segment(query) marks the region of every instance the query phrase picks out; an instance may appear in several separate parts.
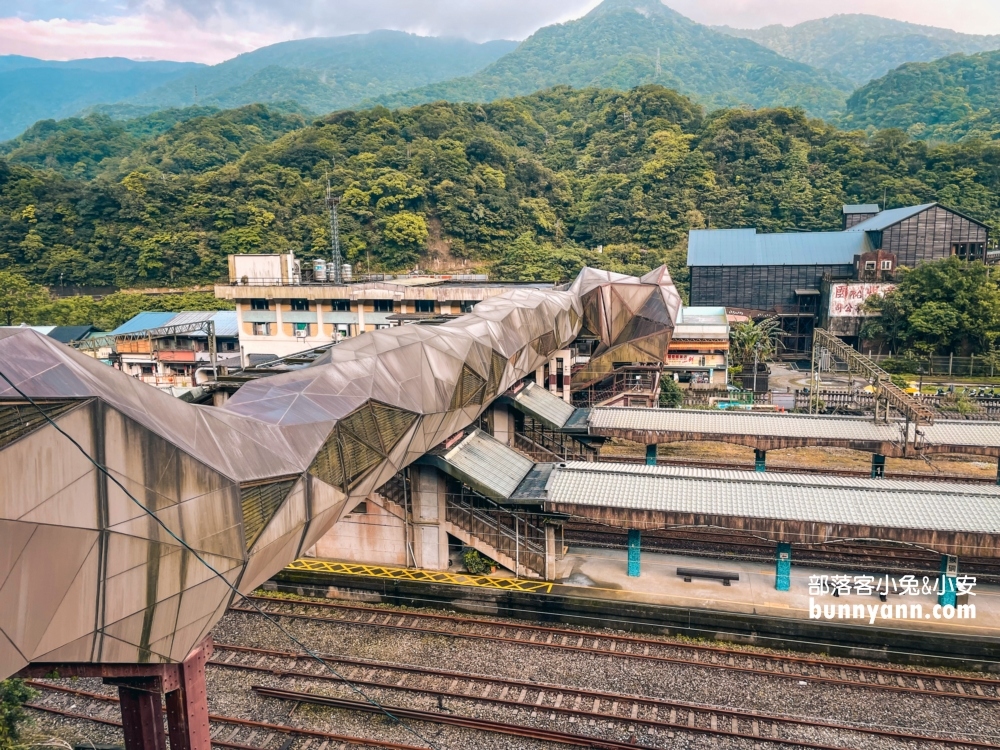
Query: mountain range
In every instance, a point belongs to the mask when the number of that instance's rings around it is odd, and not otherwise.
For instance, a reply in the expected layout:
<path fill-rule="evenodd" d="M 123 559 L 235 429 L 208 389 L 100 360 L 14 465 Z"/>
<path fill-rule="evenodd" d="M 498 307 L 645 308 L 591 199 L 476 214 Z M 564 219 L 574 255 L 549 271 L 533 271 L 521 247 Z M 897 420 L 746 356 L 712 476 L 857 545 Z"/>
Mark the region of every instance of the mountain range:
<path fill-rule="evenodd" d="M 750 40 L 735 38 L 694 22 L 655 0 L 606 0 L 581 19 L 541 28 L 513 51 L 474 75 L 380 98 L 379 102 L 393 107 L 442 99 L 452 101 L 490 101 L 498 98 L 523 95 L 561 83 L 577 87 L 594 86 L 626 90 L 639 85 L 657 83 L 689 95 L 709 107 L 745 105 L 758 106 L 799 105 L 815 116 L 827 116 L 841 109 L 853 86 L 843 77 L 788 59 Z"/>
<path fill-rule="evenodd" d="M 843 76 L 856 85 L 862 85 L 907 62 L 925 62 L 957 53 L 972 53 L 1000 49 L 1000 35 L 973 35 L 864 14 L 839 14 L 831 17 L 804 22 L 793 26 L 772 25 L 757 29 L 715 28 L 725 33 L 752 40 L 788 58 Z"/>
<path fill-rule="evenodd" d="M 38 120 L 68 117 L 99 103 L 122 100 L 166 83 L 204 66 L 193 63 L 163 62 L 140 62 L 122 58 L 98 58 L 63 62 L 39 60 L 34 58 L 10 55 L 0 57 L 0 129 L 0 139 L 12 138 Z"/>
<path fill-rule="evenodd" d="M 994 68 L 972 53 L 1000 48 L 1000 36 L 977 36 L 865 15 L 841 15 L 788 27 L 770 26 L 752 31 L 698 24 L 655 0 L 605 0 L 583 18 L 542 28 L 522 42 L 500 41 L 477 43 L 459 39 L 425 37 L 394 31 L 291 41 L 265 47 L 213 66 L 109 58 L 58 63 L 13 56 L 0 57 L 0 140 L 12 138 L 36 121 L 90 113 L 105 114 L 113 120 L 135 120 L 165 109 L 172 112 L 154 122 L 193 116 L 191 108 L 229 109 L 264 102 L 272 110 L 309 117 L 336 110 L 381 105 L 399 107 L 438 100 L 482 102 L 527 94 L 556 85 L 626 89 L 653 83 L 682 92 L 707 108 L 795 106 L 843 126 L 869 128 L 901 126 L 915 136 L 948 139 L 993 132 L 989 82 L 976 82 Z M 45 159 L 39 143 L 52 135 L 44 127 L 2 150 L 17 150 L 25 160 Z M 131 134 L 110 132 L 108 120 L 95 120 L 79 125 L 83 132 L 98 128 L 114 139 Z M 59 130 L 59 138 L 73 138 L 74 125 Z M 79 169 L 89 170 L 95 165 L 87 158 Z"/>

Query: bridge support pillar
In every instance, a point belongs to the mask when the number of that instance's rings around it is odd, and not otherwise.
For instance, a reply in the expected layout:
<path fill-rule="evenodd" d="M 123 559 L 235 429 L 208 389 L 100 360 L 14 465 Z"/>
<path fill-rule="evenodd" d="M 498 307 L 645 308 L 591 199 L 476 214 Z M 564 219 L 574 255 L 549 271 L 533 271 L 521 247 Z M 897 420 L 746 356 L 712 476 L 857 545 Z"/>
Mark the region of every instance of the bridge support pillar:
<path fill-rule="evenodd" d="M 641 539 L 641 531 L 633 529 L 628 531 L 628 568 L 627 575 L 630 577 L 636 577 L 640 576 L 640 561 Z"/>
<path fill-rule="evenodd" d="M 938 604 L 944 606 L 949 605 L 953 607 L 956 605 L 957 595 L 958 557 L 951 555 L 942 555 L 940 568 L 939 589 Z"/>
<path fill-rule="evenodd" d="M 766 450 L 756 449 L 754 450 L 755 456 L 755 471 L 760 472 L 766 472 Z"/>
<path fill-rule="evenodd" d="M 791 567 L 791 544 L 782 542 L 777 544 L 776 557 L 776 579 L 775 588 L 779 591 L 790 591 Z"/>
<path fill-rule="evenodd" d="M 494 405 L 492 408 L 492 415 L 493 437 L 500 442 L 511 447 L 513 441 L 514 432 L 513 415 L 510 409 L 505 405 Z"/>
<path fill-rule="evenodd" d="M 448 536 L 445 528 L 446 508 L 446 500 L 444 482 L 436 469 L 429 466 L 411 467 L 412 510 L 415 562 L 418 567 L 430 570 L 446 570 L 448 566 Z"/>
<path fill-rule="evenodd" d="M 876 454 L 872 454 L 871 465 L 871 478 L 875 479 L 878 478 L 884 478 L 885 470 L 885 455 L 874 453 Z"/>
<path fill-rule="evenodd" d="M 544 547 L 544 579 L 548 581 L 554 581 L 556 577 L 557 543 L 556 526 L 550 523 L 544 525 L 545 542 Z"/>
<path fill-rule="evenodd" d="M 650 444 L 646 446 L 646 465 L 657 465 L 657 444 Z"/>

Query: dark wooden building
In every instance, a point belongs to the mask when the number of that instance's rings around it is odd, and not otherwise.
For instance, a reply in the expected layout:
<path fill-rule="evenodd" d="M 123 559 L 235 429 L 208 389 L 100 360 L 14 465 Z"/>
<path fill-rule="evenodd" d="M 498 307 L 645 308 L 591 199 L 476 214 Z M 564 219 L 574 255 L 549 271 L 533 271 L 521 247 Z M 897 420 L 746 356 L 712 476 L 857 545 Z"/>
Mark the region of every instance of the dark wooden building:
<path fill-rule="evenodd" d="M 982 223 L 935 203 L 881 211 L 874 205 L 844 206 L 844 231 L 761 234 L 754 229 L 694 230 L 689 233 L 690 301 L 691 306 L 717 306 L 777 314 L 785 331 L 785 348 L 791 354 L 811 349 L 811 334 L 819 309 L 824 279 L 859 279 L 858 258 L 893 258 L 892 271 L 897 265 L 912 267 L 924 261 L 956 256 L 966 260 L 986 260 L 988 228 Z"/>

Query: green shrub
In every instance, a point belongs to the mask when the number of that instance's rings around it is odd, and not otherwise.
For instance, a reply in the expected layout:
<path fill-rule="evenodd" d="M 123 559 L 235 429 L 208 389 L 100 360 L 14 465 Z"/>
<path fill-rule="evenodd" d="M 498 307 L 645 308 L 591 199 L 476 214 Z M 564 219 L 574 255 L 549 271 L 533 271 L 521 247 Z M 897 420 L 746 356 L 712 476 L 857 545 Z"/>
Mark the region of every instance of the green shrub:
<path fill-rule="evenodd" d="M 495 561 L 480 553 L 476 549 L 468 548 L 463 551 L 462 556 L 463 563 L 467 572 L 473 575 L 483 575 L 492 573 L 496 566 Z"/>
<path fill-rule="evenodd" d="M 9 679 L 0 682 L 0 750 L 10 750 L 17 745 L 20 735 L 20 728 L 28 718 L 28 714 L 23 708 L 23 704 L 35 696 L 35 692 L 19 679 Z"/>

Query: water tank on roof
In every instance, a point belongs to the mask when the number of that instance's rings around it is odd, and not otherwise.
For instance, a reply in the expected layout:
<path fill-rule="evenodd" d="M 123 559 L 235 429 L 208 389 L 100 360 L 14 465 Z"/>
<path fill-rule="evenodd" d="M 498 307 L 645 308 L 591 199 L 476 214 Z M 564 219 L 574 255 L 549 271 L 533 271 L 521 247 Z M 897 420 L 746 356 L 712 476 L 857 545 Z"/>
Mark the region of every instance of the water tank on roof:
<path fill-rule="evenodd" d="M 315 281 L 327 281 L 327 262 L 322 259 L 315 259 L 313 262 L 313 276 Z"/>
<path fill-rule="evenodd" d="M 352 280 L 352 268 L 351 264 L 345 264 L 347 263 L 341 265 L 342 271 L 342 281 L 345 283 L 350 283 Z"/>

